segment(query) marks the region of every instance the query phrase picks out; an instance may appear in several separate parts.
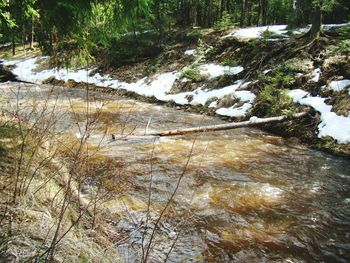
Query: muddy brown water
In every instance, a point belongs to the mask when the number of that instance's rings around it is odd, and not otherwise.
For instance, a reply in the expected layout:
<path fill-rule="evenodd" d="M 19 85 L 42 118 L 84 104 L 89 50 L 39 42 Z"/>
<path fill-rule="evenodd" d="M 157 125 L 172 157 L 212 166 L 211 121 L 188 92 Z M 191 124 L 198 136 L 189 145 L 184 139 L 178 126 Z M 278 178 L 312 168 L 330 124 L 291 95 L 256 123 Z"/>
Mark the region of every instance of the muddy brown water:
<path fill-rule="evenodd" d="M 103 147 L 98 155 L 99 162 L 114 160 L 123 163 L 123 177 L 111 181 L 123 187 L 123 193 L 105 204 L 111 212 L 107 216 L 115 231 L 123 234 L 115 242 L 115 247 L 126 262 L 140 262 L 142 235 L 147 245 L 157 216 L 172 193 L 184 168 L 193 143 L 195 147 L 174 199 L 158 227 L 148 258 L 149 262 L 162 262 L 167 258 L 168 262 L 350 262 L 350 161 L 331 156 L 261 131 L 257 129 L 239 129 L 230 131 L 155 139 L 136 139 L 125 141 L 111 141 L 110 133 L 142 135 L 147 132 L 222 123 L 220 120 L 169 108 L 91 92 L 89 110 L 92 115 L 99 108 L 99 120 L 89 142 L 92 147 L 102 143 Z M 19 97 L 23 105 L 34 98 L 37 103 L 42 99 L 53 93 L 59 96 L 57 109 L 60 120 L 59 127 L 67 138 L 79 137 L 79 132 L 73 124 L 84 121 L 87 106 L 85 90 L 67 90 L 45 86 L 36 87 L 27 85 L 22 88 Z M 1 84 L 0 91 L 8 106 L 14 102 L 14 93 L 8 92 L 16 87 L 11 84 Z M 146 225 L 147 206 L 151 175 L 152 183 L 150 219 Z M 107 129 L 106 136 L 100 135 Z M 167 255 L 173 245 L 171 253 Z"/>

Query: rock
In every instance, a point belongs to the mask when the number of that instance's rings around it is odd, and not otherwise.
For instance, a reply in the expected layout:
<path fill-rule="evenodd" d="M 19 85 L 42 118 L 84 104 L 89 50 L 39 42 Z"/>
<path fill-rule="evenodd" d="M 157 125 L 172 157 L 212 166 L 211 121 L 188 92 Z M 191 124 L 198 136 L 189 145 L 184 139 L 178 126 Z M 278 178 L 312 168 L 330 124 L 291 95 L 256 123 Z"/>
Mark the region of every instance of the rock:
<path fill-rule="evenodd" d="M 49 78 L 43 81 L 42 83 L 45 84 L 50 84 L 56 86 L 65 86 L 65 81 L 61 80 L 58 80 L 54 77 L 49 77 Z"/>
<path fill-rule="evenodd" d="M 0 82 L 12 81 L 16 81 L 18 80 L 16 75 L 11 72 L 8 68 L 8 67 L 2 64 L 0 64 Z"/>
<path fill-rule="evenodd" d="M 76 87 L 78 83 L 74 80 L 72 79 L 68 79 L 67 84 L 67 88 L 72 88 Z"/>

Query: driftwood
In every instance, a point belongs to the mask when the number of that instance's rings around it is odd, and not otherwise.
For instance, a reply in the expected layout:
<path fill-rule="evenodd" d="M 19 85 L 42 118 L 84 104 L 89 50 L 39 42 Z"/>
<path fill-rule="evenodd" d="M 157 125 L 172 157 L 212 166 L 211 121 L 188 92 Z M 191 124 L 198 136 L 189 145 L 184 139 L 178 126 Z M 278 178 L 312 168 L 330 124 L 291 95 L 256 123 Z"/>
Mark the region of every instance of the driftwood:
<path fill-rule="evenodd" d="M 161 132 L 148 134 L 150 136 L 157 136 L 161 137 L 181 135 L 209 132 L 227 130 L 245 127 L 255 126 L 264 124 L 281 122 L 287 120 L 302 118 L 308 114 L 307 112 L 301 112 L 303 113 L 298 113 L 291 116 L 283 115 L 284 116 L 266 118 L 262 118 L 241 122 L 230 123 L 222 124 L 207 126 L 197 127 L 184 129 L 180 129 Z"/>

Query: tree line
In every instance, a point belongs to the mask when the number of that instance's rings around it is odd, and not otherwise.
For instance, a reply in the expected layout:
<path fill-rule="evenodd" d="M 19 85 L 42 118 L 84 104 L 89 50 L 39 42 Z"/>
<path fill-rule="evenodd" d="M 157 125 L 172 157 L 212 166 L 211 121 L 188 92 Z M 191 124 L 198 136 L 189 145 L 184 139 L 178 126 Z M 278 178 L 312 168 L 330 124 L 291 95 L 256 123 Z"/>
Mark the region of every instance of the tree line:
<path fill-rule="evenodd" d="M 292 27 L 297 27 L 312 23 L 314 27 L 313 35 L 317 35 L 322 20 L 328 23 L 347 22 L 350 18 L 350 1 L 346 0 L 103 0 L 99 1 L 95 0 L 0 0 L 0 35 L 2 43 L 12 42 L 14 54 L 16 44 L 24 45 L 28 42 L 31 48 L 34 40 L 38 42 L 43 51 L 49 54 L 53 52 L 54 43 L 62 41 L 74 40 L 70 47 L 75 45 L 78 50 L 92 50 L 96 47 L 110 47 L 114 40 L 126 33 L 136 34 L 145 30 L 158 32 L 159 43 L 163 45 L 166 34 L 177 28 L 184 28 L 196 26 L 201 27 L 211 27 L 224 19 L 230 24 L 242 27 L 275 24 L 288 24 Z"/>

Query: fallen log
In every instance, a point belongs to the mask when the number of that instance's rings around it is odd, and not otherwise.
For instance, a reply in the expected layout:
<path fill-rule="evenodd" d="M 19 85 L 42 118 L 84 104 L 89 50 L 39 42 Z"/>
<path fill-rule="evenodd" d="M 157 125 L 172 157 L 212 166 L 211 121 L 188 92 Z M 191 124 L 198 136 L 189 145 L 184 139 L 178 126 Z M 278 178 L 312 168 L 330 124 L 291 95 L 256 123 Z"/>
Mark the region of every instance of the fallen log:
<path fill-rule="evenodd" d="M 171 130 L 157 133 L 147 134 L 150 136 L 157 136 L 161 137 L 181 135 L 209 132 L 227 130 L 239 128 L 246 127 L 256 126 L 264 124 L 281 122 L 288 120 L 301 118 L 307 115 L 309 112 L 303 112 L 301 113 L 294 114 L 290 116 L 285 115 L 276 117 L 252 119 L 248 121 L 222 124 L 208 126 L 196 127 L 184 129 Z"/>

